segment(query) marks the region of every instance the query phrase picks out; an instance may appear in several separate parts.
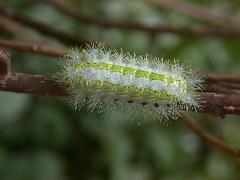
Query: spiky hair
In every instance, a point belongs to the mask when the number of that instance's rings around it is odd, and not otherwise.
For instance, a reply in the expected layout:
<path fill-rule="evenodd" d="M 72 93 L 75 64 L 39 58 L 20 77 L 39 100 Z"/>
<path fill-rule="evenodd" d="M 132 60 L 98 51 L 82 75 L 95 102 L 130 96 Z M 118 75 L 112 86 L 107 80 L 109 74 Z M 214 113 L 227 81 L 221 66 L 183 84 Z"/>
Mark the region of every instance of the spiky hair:
<path fill-rule="evenodd" d="M 197 75 L 191 69 L 180 65 L 176 60 L 170 61 L 165 61 L 161 58 L 153 58 L 148 55 L 142 56 L 131 55 L 107 49 L 100 44 L 93 44 L 84 49 L 78 48 L 71 49 L 64 59 L 61 72 L 58 73 L 58 82 L 69 92 L 71 101 L 75 109 L 80 109 L 84 106 L 87 106 L 89 110 L 93 111 L 113 113 L 115 111 L 119 111 L 130 114 L 132 117 L 151 118 L 159 120 L 167 120 L 170 118 L 178 118 L 181 109 L 190 109 L 198 110 L 201 106 L 200 99 L 197 91 L 202 90 L 204 84 L 201 76 Z"/>

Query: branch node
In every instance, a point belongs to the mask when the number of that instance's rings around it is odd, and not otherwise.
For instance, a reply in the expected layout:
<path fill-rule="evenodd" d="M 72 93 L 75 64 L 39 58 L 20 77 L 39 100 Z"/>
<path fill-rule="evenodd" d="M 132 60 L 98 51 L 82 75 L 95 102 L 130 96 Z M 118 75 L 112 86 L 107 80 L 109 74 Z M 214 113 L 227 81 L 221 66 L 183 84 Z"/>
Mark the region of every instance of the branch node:
<path fill-rule="evenodd" d="M 10 55 L 9 53 L 2 50 L 0 50 L 0 79 L 4 79 L 9 73 L 10 75 Z"/>

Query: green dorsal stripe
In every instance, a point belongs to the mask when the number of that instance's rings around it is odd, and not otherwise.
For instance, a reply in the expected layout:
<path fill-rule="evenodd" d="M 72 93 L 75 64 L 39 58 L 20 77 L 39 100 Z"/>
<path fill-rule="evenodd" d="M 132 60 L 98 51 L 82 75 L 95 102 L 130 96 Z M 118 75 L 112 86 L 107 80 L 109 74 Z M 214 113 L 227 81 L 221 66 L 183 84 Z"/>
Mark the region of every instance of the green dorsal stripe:
<path fill-rule="evenodd" d="M 98 70 L 106 70 L 112 72 L 117 72 L 121 73 L 125 75 L 131 75 L 135 77 L 140 77 L 147 78 L 150 80 L 157 80 L 162 81 L 168 84 L 171 84 L 175 82 L 180 86 L 181 91 L 186 91 L 187 87 L 186 82 L 183 80 L 177 80 L 175 81 L 173 77 L 161 74 L 156 73 L 154 72 L 150 72 L 142 70 L 135 69 L 130 67 L 126 67 L 118 65 L 109 64 L 101 62 L 99 63 L 94 63 L 85 62 L 75 65 L 76 68 L 81 69 L 88 68 L 92 68 Z"/>

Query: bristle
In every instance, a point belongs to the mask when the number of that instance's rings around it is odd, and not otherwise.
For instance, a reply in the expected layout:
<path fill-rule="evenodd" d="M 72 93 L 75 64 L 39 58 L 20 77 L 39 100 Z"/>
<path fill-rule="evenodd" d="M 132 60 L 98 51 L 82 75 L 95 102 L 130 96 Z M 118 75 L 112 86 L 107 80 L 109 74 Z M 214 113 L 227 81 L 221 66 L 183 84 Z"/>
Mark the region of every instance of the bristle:
<path fill-rule="evenodd" d="M 114 50 L 108 50 L 100 44 L 93 44 L 84 49 L 75 48 L 70 50 L 66 56 L 62 66 L 62 71 L 57 74 L 59 83 L 69 92 L 71 101 L 75 109 L 80 109 L 85 106 L 91 111 L 104 112 L 111 113 L 115 111 L 130 114 L 132 118 L 151 118 L 161 121 L 165 121 L 169 119 L 177 119 L 180 115 L 181 109 L 190 109 L 197 110 L 202 107 L 197 92 L 204 88 L 204 82 L 202 76 L 197 76 L 194 72 L 179 64 L 177 60 L 169 61 L 164 61 L 163 58 L 153 58 L 148 55 L 141 56 L 125 54 L 121 51 L 120 53 Z"/>

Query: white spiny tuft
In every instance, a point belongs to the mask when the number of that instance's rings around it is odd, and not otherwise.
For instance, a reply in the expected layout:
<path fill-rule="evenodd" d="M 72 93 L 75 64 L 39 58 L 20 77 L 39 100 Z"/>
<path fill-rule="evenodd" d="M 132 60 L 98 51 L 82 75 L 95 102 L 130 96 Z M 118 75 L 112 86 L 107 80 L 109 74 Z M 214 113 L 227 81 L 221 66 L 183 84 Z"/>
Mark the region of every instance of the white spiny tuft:
<path fill-rule="evenodd" d="M 120 112 L 129 114 L 132 119 L 154 119 L 168 124 L 168 119 L 177 119 L 180 115 L 180 111 L 191 109 L 196 111 L 201 109 L 201 100 L 198 91 L 202 91 L 205 87 L 205 83 L 202 76 L 198 75 L 190 69 L 179 64 L 177 60 L 170 61 L 166 61 L 162 58 L 153 58 L 148 55 L 142 56 L 132 55 L 121 52 L 106 49 L 101 44 L 92 44 L 85 49 L 77 48 L 71 49 L 62 62 L 62 70 L 57 75 L 58 82 L 70 93 L 69 98 L 71 103 L 76 110 L 85 107 L 91 111 L 103 112 L 108 113 Z"/>

